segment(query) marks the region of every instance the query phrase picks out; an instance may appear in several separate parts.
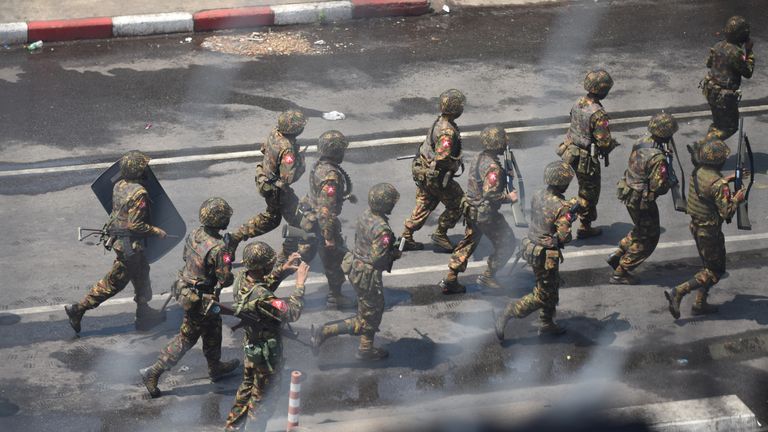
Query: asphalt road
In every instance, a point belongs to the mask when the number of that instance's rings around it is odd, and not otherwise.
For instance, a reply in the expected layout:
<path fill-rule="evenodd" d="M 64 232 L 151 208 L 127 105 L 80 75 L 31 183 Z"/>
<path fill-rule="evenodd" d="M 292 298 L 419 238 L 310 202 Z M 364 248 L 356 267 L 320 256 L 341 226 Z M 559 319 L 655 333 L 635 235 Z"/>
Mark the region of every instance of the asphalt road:
<path fill-rule="evenodd" d="M 584 71 L 596 65 L 607 67 L 617 83 L 604 105 L 615 120 L 654 113 L 661 109 L 680 114 L 707 109 L 696 84 L 703 77 L 706 54 L 725 18 L 738 12 L 751 19 L 759 65 L 752 80 L 745 81 L 743 106 L 759 107 L 768 101 L 765 69 L 760 67 L 767 7 L 757 0 L 740 2 L 601 2 L 467 11 L 449 15 L 351 22 L 334 25 L 287 28 L 329 42 L 329 54 L 249 59 L 211 53 L 198 46 L 206 35 L 195 35 L 193 44 L 179 44 L 185 35 L 143 39 L 52 44 L 39 54 L 7 49 L 0 58 L 0 128 L 3 132 L 1 171 L 113 161 L 125 150 L 137 147 L 159 158 L 253 150 L 266 136 L 279 111 L 298 106 L 312 116 L 302 139 L 309 144 L 325 129 L 340 129 L 355 141 L 421 135 L 434 118 L 437 94 L 453 86 L 466 92 L 468 105 L 459 122 L 464 131 L 476 131 L 491 123 L 520 126 L 562 123 L 580 90 Z M 483 292 L 472 286 L 468 295 L 444 300 L 435 287 L 448 256 L 427 251 L 409 254 L 385 280 L 388 309 L 379 339 L 393 352 L 390 359 L 370 369 L 353 361 L 354 338 L 332 340 L 316 360 L 305 345 L 310 324 L 345 317 L 347 313 L 323 311 L 324 284 L 310 284 L 306 312 L 296 326 L 302 342 L 287 342 L 287 369 L 301 369 L 308 376 L 302 405 L 309 421 L 341 420 L 351 408 L 391 409 L 441 397 L 509 390 L 511 400 L 532 393 L 553 402 L 574 391 L 609 407 L 737 393 L 762 420 L 768 420 L 767 304 L 762 279 L 768 245 L 765 198 L 766 152 L 760 138 L 768 134 L 768 114 L 757 108 L 745 121 L 755 149 L 758 172 L 750 208 L 754 231 L 745 232 L 728 225 L 729 275 L 713 290 L 712 301 L 722 304 L 722 314 L 704 319 L 671 321 L 661 291 L 688 278 L 699 266 L 684 216 L 673 211 L 670 197 L 661 198 L 662 246 L 638 273 L 645 283 L 635 287 L 610 287 L 602 250 L 614 246 L 630 227 L 628 215 L 615 198 L 614 186 L 622 172 L 632 141 L 645 133 L 642 123 L 616 124 L 613 130 L 621 143 L 604 174 L 598 224 L 606 230 L 603 237 L 568 246 L 559 318 L 572 330 L 562 340 L 540 341 L 535 335 L 534 317 L 509 327 L 510 341 L 501 347 L 492 340 L 490 310 L 524 294 L 533 284 L 528 268 L 507 279 L 504 293 Z M 0 240 L 2 292 L 0 326 L 0 423 L 6 430 L 164 430 L 218 428 L 231 403 L 238 378 L 208 385 L 203 358 L 196 347 L 160 384 L 169 396 L 147 401 L 134 370 L 150 362 L 178 328 L 180 309 L 173 305 L 168 322 L 150 334 L 133 333 L 131 288 L 86 317 L 82 336 L 74 339 L 60 304 L 76 301 L 109 266 L 112 257 L 75 240 L 76 226 L 101 226 L 105 215 L 88 187 L 100 171 L 88 169 L 45 174 L 0 176 L 0 215 L 5 233 Z M 224 196 L 235 208 L 234 225 L 264 207 L 252 184 L 254 157 L 224 161 L 165 164 L 154 169 L 190 228 L 195 226 L 198 204 L 211 195 Z M 403 195 L 391 219 L 397 231 L 410 210 L 414 193 L 407 162 L 394 162 L 394 156 L 414 153 L 415 143 L 350 150 L 345 163 L 360 198 L 375 182 L 392 181 Z M 530 195 L 541 186 L 542 167 L 552 160 L 562 129 L 511 135 Z M 153 266 L 152 279 L 156 293 L 165 292 L 181 262 L 179 247 Z M 679 147 L 704 134 L 709 119 L 698 116 L 681 123 Z M 364 205 L 345 205 L 344 234 L 353 239 L 352 223 Z M 224 332 L 225 357 L 240 357 L 239 335 Z M 490 246 L 484 241 L 464 282 L 472 283 Z M 347 120 L 327 122 L 319 116 L 332 109 L 346 113 Z M 286 405 L 282 399 L 272 427 L 279 430 Z M 470 158 L 480 146 L 475 137 L 465 140 Z M 434 223 L 434 218 L 417 236 L 425 241 Z M 277 246 L 277 231 L 264 237 Z M 307 192 L 302 180 L 296 192 Z"/>

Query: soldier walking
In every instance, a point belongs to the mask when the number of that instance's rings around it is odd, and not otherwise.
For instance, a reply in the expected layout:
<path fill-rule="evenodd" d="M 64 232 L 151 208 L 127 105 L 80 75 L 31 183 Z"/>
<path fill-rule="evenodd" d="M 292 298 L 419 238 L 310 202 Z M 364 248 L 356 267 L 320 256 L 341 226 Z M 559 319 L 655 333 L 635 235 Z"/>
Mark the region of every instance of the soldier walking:
<path fill-rule="evenodd" d="M 232 255 L 225 246 L 220 231 L 228 226 L 233 210 L 224 199 L 216 197 L 204 200 L 199 211 L 199 218 L 201 225 L 187 236 L 184 251 L 184 266 L 180 271 L 174 289 L 184 310 L 183 320 L 179 332 L 160 353 L 156 362 L 150 366 L 140 370 L 142 380 L 153 399 L 162 395 L 158 387 L 158 381 L 162 373 L 171 369 L 202 336 L 203 342 L 203 352 L 207 360 L 209 377 L 214 382 L 235 370 L 240 363 L 236 359 L 225 362 L 221 362 L 222 320 L 213 303 L 218 302 L 221 289 L 232 284 L 233 278 L 231 271 Z"/>
<path fill-rule="evenodd" d="M 270 279 L 276 260 L 276 252 L 264 242 L 254 242 L 246 246 L 243 253 L 243 264 L 247 267 L 236 276 L 233 288 L 235 301 L 233 307 L 236 316 L 241 318 L 245 324 L 243 381 L 238 388 L 234 404 L 226 420 L 226 431 L 244 430 L 247 421 L 249 430 L 265 431 L 269 414 L 274 410 L 275 395 L 268 394 L 279 387 L 283 363 L 282 329 L 285 323 L 297 321 L 301 314 L 304 303 L 305 283 L 309 267 L 304 261 L 297 265 L 292 263 L 301 258 L 298 254 L 292 255 L 286 264 L 290 266 L 283 269 L 281 273 L 298 270 L 295 291 L 291 296 L 283 299 L 276 297 L 274 293 L 282 279 Z"/>
<path fill-rule="evenodd" d="M 615 270 L 609 281 L 613 284 L 635 284 L 639 281 L 630 271 L 634 270 L 650 256 L 657 246 L 660 236 L 659 210 L 655 199 L 667 193 L 671 186 L 666 156 L 663 146 L 669 142 L 678 129 L 678 125 L 674 117 L 666 113 L 661 113 L 653 116 L 648 126 L 649 135 L 642 137 L 635 143 L 629 156 L 628 167 L 618 185 L 617 197 L 625 205 L 634 225 L 632 229 L 620 242 L 617 250 L 608 257 L 607 262 Z"/>
<path fill-rule="evenodd" d="M 719 308 L 706 302 L 710 288 L 717 283 L 726 270 L 726 253 L 722 225 L 723 221 L 730 222 L 740 203 L 745 200 L 745 187 L 732 194 L 728 183 L 734 180 L 735 175 L 724 177 L 720 172 L 731 151 L 724 142 L 718 139 L 714 139 L 705 143 L 699 148 L 697 157 L 699 164 L 692 172 L 687 201 L 687 210 L 691 218 L 689 227 L 696 244 L 703 266 L 691 279 L 665 291 L 665 296 L 669 304 L 669 311 L 675 319 L 680 318 L 680 307 L 683 297 L 692 291 L 697 290 L 696 298 L 691 309 L 692 315 L 715 314 Z"/>
<path fill-rule="evenodd" d="M 514 252 L 515 236 L 506 220 L 499 210 L 503 203 L 515 203 L 518 199 L 517 192 L 513 190 L 506 194 L 507 174 L 498 159 L 498 155 L 503 153 L 508 145 L 507 134 L 501 126 L 489 126 L 482 131 L 480 137 L 483 150 L 471 163 L 468 172 L 468 183 L 464 211 L 466 228 L 464 237 L 456 247 L 451 256 L 448 273 L 439 285 L 444 294 L 464 293 L 467 289 L 458 282 L 458 273 L 465 271 L 470 257 L 477 247 L 483 235 L 487 234 L 495 249 L 487 260 L 487 267 L 483 274 L 479 276 L 477 282 L 487 287 L 497 289 L 502 288 L 495 277 L 497 270 L 504 266 Z"/>
<path fill-rule="evenodd" d="M 393 261 L 401 257 L 400 251 L 395 248 L 395 238 L 387 219 L 399 198 L 399 192 L 389 183 L 380 183 L 371 188 L 368 195 L 369 208 L 364 211 L 357 222 L 354 251 L 346 256 L 344 261 L 350 264 L 345 270 L 358 296 L 358 312 L 356 316 L 343 320 L 328 322 L 316 329 L 313 325 L 311 341 L 315 353 L 325 340 L 342 334 L 359 335 L 360 341 L 356 359 L 366 361 L 383 359 L 389 355 L 387 350 L 373 346 L 374 336 L 379 330 L 385 304 L 382 280 L 382 272 L 391 270 Z"/>
<path fill-rule="evenodd" d="M 139 151 L 133 150 L 123 155 L 119 162 L 121 179 L 113 186 L 112 211 L 105 228 L 110 234 L 110 239 L 105 243 L 110 244 L 116 255 L 112 268 L 104 277 L 93 285 L 88 294 L 79 302 L 64 307 L 70 324 L 76 333 L 81 332 L 81 321 L 86 311 L 95 308 L 124 289 L 129 281 L 133 285 L 135 293 L 134 300 L 137 304 L 135 325 L 137 330 L 144 331 L 152 328 L 165 320 L 165 313 L 151 308 L 148 303 L 152 297 L 151 283 L 149 275 L 150 267 L 144 253 L 144 238 L 151 236 L 166 237 L 165 231 L 150 224 L 150 200 L 146 188 L 142 185 L 150 159 L 147 155 Z"/>
<path fill-rule="evenodd" d="M 515 302 L 510 302 L 500 316 L 495 321 L 496 336 L 501 342 L 504 338 L 504 330 L 508 321 L 512 318 L 522 318 L 539 309 L 539 335 L 559 335 L 565 332 L 565 328 L 557 324 L 554 319 L 559 298 L 559 287 L 560 283 L 559 266 L 563 259 L 561 251 L 565 244 L 571 241 L 571 224 L 575 216 L 572 202 L 567 201 L 563 196 L 575 174 L 569 164 L 561 161 L 550 162 L 545 168 L 544 179 L 547 186 L 535 194 L 531 202 L 531 221 L 527 237 L 522 240 L 521 245 L 522 258 L 530 265 L 536 278 L 536 284 L 532 292 Z"/>
<path fill-rule="evenodd" d="M 463 112 L 466 97 L 459 90 L 451 89 L 440 94 L 439 107 L 441 114 L 433 124 L 412 163 L 412 173 L 416 186 L 416 204 L 410 216 L 406 219 L 402 237 L 405 242 L 405 251 L 424 249 L 424 244 L 413 240 L 413 233 L 422 227 L 433 210 L 442 202 L 446 208 L 438 220 L 438 225 L 431 237 L 437 251 L 452 252 L 453 248 L 446 230 L 453 228 L 461 217 L 461 202 L 464 194 L 462 188 L 453 178 L 462 165 L 462 145 L 460 131 L 455 121 Z"/>
<path fill-rule="evenodd" d="M 601 187 L 601 170 L 598 157 L 604 157 L 607 166 L 609 153 L 619 144 L 611 136 L 609 125 L 609 118 L 600 101 L 607 96 L 614 83 L 607 71 L 599 69 L 587 73 L 584 82 L 584 89 L 589 93 L 580 98 L 572 108 L 570 114 L 570 126 L 563 143 L 559 146 L 557 154 L 574 169 L 579 187 L 578 195 L 582 202 L 582 209 L 578 216 L 581 224 L 577 232 L 579 239 L 602 235 L 602 229 L 591 226 L 597 217 L 597 208 Z"/>

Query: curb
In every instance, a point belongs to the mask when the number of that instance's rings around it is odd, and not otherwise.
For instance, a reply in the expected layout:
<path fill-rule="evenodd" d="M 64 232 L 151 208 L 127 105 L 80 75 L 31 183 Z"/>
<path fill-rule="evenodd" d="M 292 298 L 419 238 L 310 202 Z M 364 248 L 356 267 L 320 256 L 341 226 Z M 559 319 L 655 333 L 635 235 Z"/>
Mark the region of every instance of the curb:
<path fill-rule="evenodd" d="M 154 14 L 37 21 L 9 23 L 0 23 L 0 44 L 8 45 L 29 43 L 40 40 L 45 42 L 155 35 L 160 34 L 197 32 L 275 25 L 306 24 L 322 21 L 340 21 L 358 18 L 369 18 L 393 16 L 410 16 L 426 14 L 431 10 L 429 0 L 341 0 L 321 2 L 206 10 L 193 13 L 181 12 Z"/>

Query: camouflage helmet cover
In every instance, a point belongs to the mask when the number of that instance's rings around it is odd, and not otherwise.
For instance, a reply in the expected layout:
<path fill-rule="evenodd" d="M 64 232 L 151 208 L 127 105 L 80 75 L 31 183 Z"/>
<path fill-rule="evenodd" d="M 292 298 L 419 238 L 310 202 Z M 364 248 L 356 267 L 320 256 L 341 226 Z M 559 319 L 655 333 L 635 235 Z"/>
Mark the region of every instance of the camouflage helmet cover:
<path fill-rule="evenodd" d="M 670 138 L 678 131 L 679 127 L 675 118 L 670 114 L 662 112 L 653 116 L 650 121 L 648 127 L 648 131 L 654 136 L 661 138 Z"/>
<path fill-rule="evenodd" d="M 201 206 L 199 212 L 199 221 L 205 226 L 213 228 L 222 229 L 226 228 L 228 225 L 234 209 L 222 198 L 218 197 L 212 197 L 204 201 Z"/>
<path fill-rule="evenodd" d="M 608 94 L 614 83 L 612 78 L 606 70 L 602 69 L 596 69 L 587 73 L 584 80 L 584 89 L 590 93 L 604 96 Z"/>
<path fill-rule="evenodd" d="M 260 241 L 255 241 L 255 242 L 248 244 L 244 249 L 242 262 L 248 270 L 260 270 L 266 273 L 272 270 L 276 260 L 276 253 L 272 247 L 265 243 Z"/>
<path fill-rule="evenodd" d="M 550 186 L 567 187 L 571 182 L 575 174 L 575 173 L 571 166 L 563 161 L 553 161 L 546 166 L 544 172 L 544 180 L 546 184 Z"/>
<path fill-rule="evenodd" d="M 120 173 L 123 178 L 129 180 L 137 180 L 142 177 L 148 165 L 150 160 L 149 156 L 142 152 L 137 150 L 131 150 L 122 156 L 119 162 Z"/>
<path fill-rule="evenodd" d="M 342 162 L 344 154 L 349 144 L 349 142 L 345 136 L 339 131 L 335 130 L 330 130 L 323 133 L 318 140 L 318 150 L 321 156 L 328 158 L 337 162 Z"/>
<path fill-rule="evenodd" d="M 392 211 L 395 205 L 399 199 L 400 195 L 394 186 L 388 183 L 380 183 L 375 185 L 369 190 L 368 197 L 368 203 L 372 211 L 388 214 Z"/>
<path fill-rule="evenodd" d="M 699 149 L 698 159 L 700 163 L 707 165 L 722 166 L 730 155 L 730 149 L 721 139 L 712 139 L 702 144 Z"/>
<path fill-rule="evenodd" d="M 298 135 L 302 133 L 307 122 L 306 118 L 302 112 L 297 110 L 289 110 L 279 114 L 277 129 L 280 133 L 288 135 Z"/>
<path fill-rule="evenodd" d="M 441 113 L 445 115 L 450 115 L 457 117 L 463 113 L 464 105 L 466 98 L 462 92 L 456 89 L 449 89 L 442 93 L 439 98 L 439 108 Z"/>
<path fill-rule="evenodd" d="M 750 36 L 750 26 L 743 16 L 732 16 L 727 20 L 724 30 L 726 40 L 732 43 L 742 43 L 747 41 Z"/>
<path fill-rule="evenodd" d="M 496 125 L 492 125 L 487 127 L 481 132 L 480 137 L 481 143 L 484 149 L 500 151 L 505 149 L 508 144 L 508 140 L 506 132 L 501 126 Z"/>

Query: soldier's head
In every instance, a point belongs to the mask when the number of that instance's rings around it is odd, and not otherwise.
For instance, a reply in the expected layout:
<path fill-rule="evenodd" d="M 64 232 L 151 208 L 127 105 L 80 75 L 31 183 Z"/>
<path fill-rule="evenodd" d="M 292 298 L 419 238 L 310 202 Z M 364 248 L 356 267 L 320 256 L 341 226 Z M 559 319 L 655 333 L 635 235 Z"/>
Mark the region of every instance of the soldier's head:
<path fill-rule="evenodd" d="M 371 210 L 378 213 L 387 215 L 391 213 L 394 207 L 399 199 L 400 195 L 394 186 L 388 183 L 380 183 L 375 185 L 369 190 L 368 199 L 368 203 Z"/>
<path fill-rule="evenodd" d="M 480 135 L 480 140 L 482 145 L 485 150 L 498 154 L 503 152 L 508 147 L 508 137 L 503 127 L 496 125 L 492 125 L 485 128 Z"/>
<path fill-rule="evenodd" d="M 564 192 L 567 189 L 575 175 L 574 171 L 570 165 L 562 161 L 553 161 L 546 166 L 544 172 L 544 183 L 560 192 Z"/>
<path fill-rule="evenodd" d="M 442 93 L 439 98 L 439 109 L 442 115 L 446 116 L 452 119 L 458 118 L 463 112 L 466 99 L 465 95 L 460 91 L 456 89 L 449 89 Z"/>
<path fill-rule="evenodd" d="M 598 99 L 602 99 L 606 97 L 614 84 L 613 79 L 607 71 L 603 69 L 595 69 L 587 73 L 584 80 L 584 89 Z"/>
<path fill-rule="evenodd" d="M 349 143 L 346 137 L 340 132 L 336 130 L 330 130 L 323 133 L 318 140 L 318 150 L 322 158 L 328 159 L 336 163 L 340 163 L 343 161 L 344 155 Z"/>
<path fill-rule="evenodd" d="M 278 118 L 277 130 L 284 135 L 296 136 L 300 135 L 303 131 L 307 121 L 303 113 L 297 110 L 289 110 L 280 114 Z"/>
<path fill-rule="evenodd" d="M 199 210 L 199 220 L 203 226 L 217 230 L 226 229 L 229 224 L 233 211 L 231 207 L 223 198 L 217 197 L 212 197 L 203 202 Z"/>
<path fill-rule="evenodd" d="M 743 16 L 731 16 L 728 20 L 723 31 L 728 42 L 736 44 L 741 44 L 750 39 L 750 26 Z"/>
<path fill-rule="evenodd" d="M 147 168 L 150 160 L 149 156 L 142 152 L 137 150 L 131 150 L 122 156 L 119 162 L 120 174 L 123 179 L 137 181 L 145 178 Z"/>
<path fill-rule="evenodd" d="M 677 131 L 679 128 L 677 121 L 672 115 L 663 112 L 654 115 L 651 119 L 648 126 L 648 130 L 655 140 L 661 142 L 668 142 Z"/>
<path fill-rule="evenodd" d="M 719 169 L 723 166 L 730 155 L 730 149 L 723 141 L 718 138 L 712 138 L 700 145 L 698 155 L 698 162 L 703 165 L 711 166 Z"/>
<path fill-rule="evenodd" d="M 267 274 L 272 271 L 276 261 L 276 253 L 272 247 L 265 243 L 260 241 L 255 241 L 245 246 L 243 253 L 243 265 L 250 271 L 262 276 Z"/>

